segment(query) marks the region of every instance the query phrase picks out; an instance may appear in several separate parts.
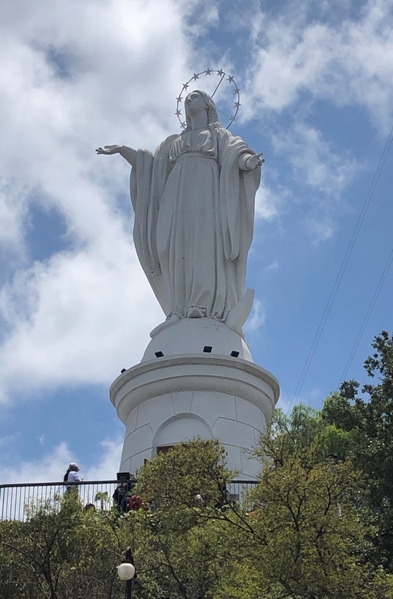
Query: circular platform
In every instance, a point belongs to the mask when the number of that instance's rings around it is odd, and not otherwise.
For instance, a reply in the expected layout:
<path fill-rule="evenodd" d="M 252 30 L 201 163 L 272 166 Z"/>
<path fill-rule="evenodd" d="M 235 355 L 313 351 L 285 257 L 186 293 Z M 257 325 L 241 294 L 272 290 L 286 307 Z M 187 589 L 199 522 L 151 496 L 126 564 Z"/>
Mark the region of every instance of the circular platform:
<path fill-rule="evenodd" d="M 120 375 L 111 386 L 110 396 L 119 417 L 127 425 L 121 465 L 121 470 L 134 472 L 156 453 L 159 447 L 172 445 L 197 436 L 205 439 L 216 437 L 223 443 L 228 455 L 228 468 L 239 470 L 240 476 L 256 477 L 260 465 L 246 455 L 248 450 L 256 445 L 272 415 L 279 396 L 279 383 L 269 372 L 249 361 L 231 356 L 203 353 L 156 357 L 131 368 Z"/>

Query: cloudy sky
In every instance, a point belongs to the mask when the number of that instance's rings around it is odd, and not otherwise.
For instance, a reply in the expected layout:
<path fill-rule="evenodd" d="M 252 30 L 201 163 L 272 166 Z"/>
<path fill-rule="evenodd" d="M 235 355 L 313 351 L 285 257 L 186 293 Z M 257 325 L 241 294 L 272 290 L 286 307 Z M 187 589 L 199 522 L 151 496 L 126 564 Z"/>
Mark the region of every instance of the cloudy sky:
<path fill-rule="evenodd" d="M 241 108 L 232 129 L 266 158 L 262 184 L 257 199 L 257 217 L 246 285 L 256 290 L 256 302 L 247 326 L 247 337 L 255 361 L 279 378 L 284 409 L 301 400 L 319 409 L 324 398 L 339 385 L 342 376 L 365 381 L 362 365 L 374 336 L 383 329 L 392 330 L 393 268 L 389 268 L 393 243 L 392 226 L 393 151 L 390 147 L 393 118 L 393 0 L 280 0 L 276 2 L 220 0 L 16 0 L 0 4 L 0 102 L 0 482 L 60 480 L 70 459 L 79 462 L 84 479 L 113 477 L 117 470 L 124 431 L 108 398 L 108 387 L 121 371 L 139 362 L 149 339 L 149 332 L 162 321 L 162 313 L 137 262 L 132 239 L 133 216 L 128 193 L 129 167 L 119 156 L 96 156 L 94 150 L 99 145 L 119 143 L 153 150 L 167 136 L 180 130 L 174 110 L 182 84 L 196 72 L 219 68 L 232 75 L 241 90 Z M 219 106 L 225 114 L 232 91 L 229 84 L 220 88 Z M 212 74 L 197 81 L 200 88 L 212 91 Z"/>

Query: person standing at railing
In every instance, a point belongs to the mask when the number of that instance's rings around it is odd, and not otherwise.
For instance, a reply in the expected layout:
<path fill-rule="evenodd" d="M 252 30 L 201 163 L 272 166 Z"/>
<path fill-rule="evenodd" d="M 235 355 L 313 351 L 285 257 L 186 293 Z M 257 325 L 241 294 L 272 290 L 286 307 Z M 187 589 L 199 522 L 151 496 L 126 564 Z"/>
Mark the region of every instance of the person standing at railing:
<path fill-rule="evenodd" d="M 128 480 L 122 482 L 115 490 L 112 497 L 113 497 L 115 507 L 122 513 L 128 512 L 131 508 L 130 503 L 133 488 L 136 484 L 136 480 L 134 475 L 130 473 Z"/>
<path fill-rule="evenodd" d="M 83 479 L 79 477 L 78 472 L 79 472 L 79 468 L 77 464 L 75 463 L 70 463 L 68 468 L 64 476 L 64 482 L 75 483 L 82 481 Z M 72 489 L 76 490 L 77 487 L 76 484 L 70 484 L 72 485 L 67 485 L 66 489 L 66 493 L 70 493 Z"/>

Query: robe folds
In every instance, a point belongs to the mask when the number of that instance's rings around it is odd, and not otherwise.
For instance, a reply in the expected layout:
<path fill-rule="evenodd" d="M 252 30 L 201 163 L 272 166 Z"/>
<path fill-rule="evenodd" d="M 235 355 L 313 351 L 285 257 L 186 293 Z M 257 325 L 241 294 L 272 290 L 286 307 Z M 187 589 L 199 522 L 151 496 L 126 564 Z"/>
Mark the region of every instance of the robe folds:
<path fill-rule="evenodd" d="M 219 128 L 190 130 L 167 138 L 154 153 L 138 150 L 136 156 L 136 164 L 131 173 L 131 198 L 135 213 L 134 230 L 134 242 L 140 262 L 152 288 L 166 316 L 177 315 L 181 318 L 186 317 L 191 307 L 201 308 L 205 316 L 223 321 L 241 299 L 244 292 L 247 256 L 253 233 L 255 195 L 260 181 L 260 168 L 250 171 L 239 170 L 239 157 L 245 153 L 255 154 L 241 138 L 232 136 L 228 130 Z"/>

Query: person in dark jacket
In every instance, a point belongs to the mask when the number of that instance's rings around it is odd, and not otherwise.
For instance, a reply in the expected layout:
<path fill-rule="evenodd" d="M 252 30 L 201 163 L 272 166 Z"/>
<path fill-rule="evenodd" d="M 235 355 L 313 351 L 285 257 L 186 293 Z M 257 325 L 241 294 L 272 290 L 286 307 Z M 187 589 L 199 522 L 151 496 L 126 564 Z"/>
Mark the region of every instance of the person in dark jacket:
<path fill-rule="evenodd" d="M 130 475 L 130 479 L 121 483 L 115 490 L 112 497 L 114 501 L 115 505 L 120 512 L 124 513 L 129 511 L 129 501 L 132 494 L 132 490 L 136 483 L 135 477 L 132 475 Z"/>

